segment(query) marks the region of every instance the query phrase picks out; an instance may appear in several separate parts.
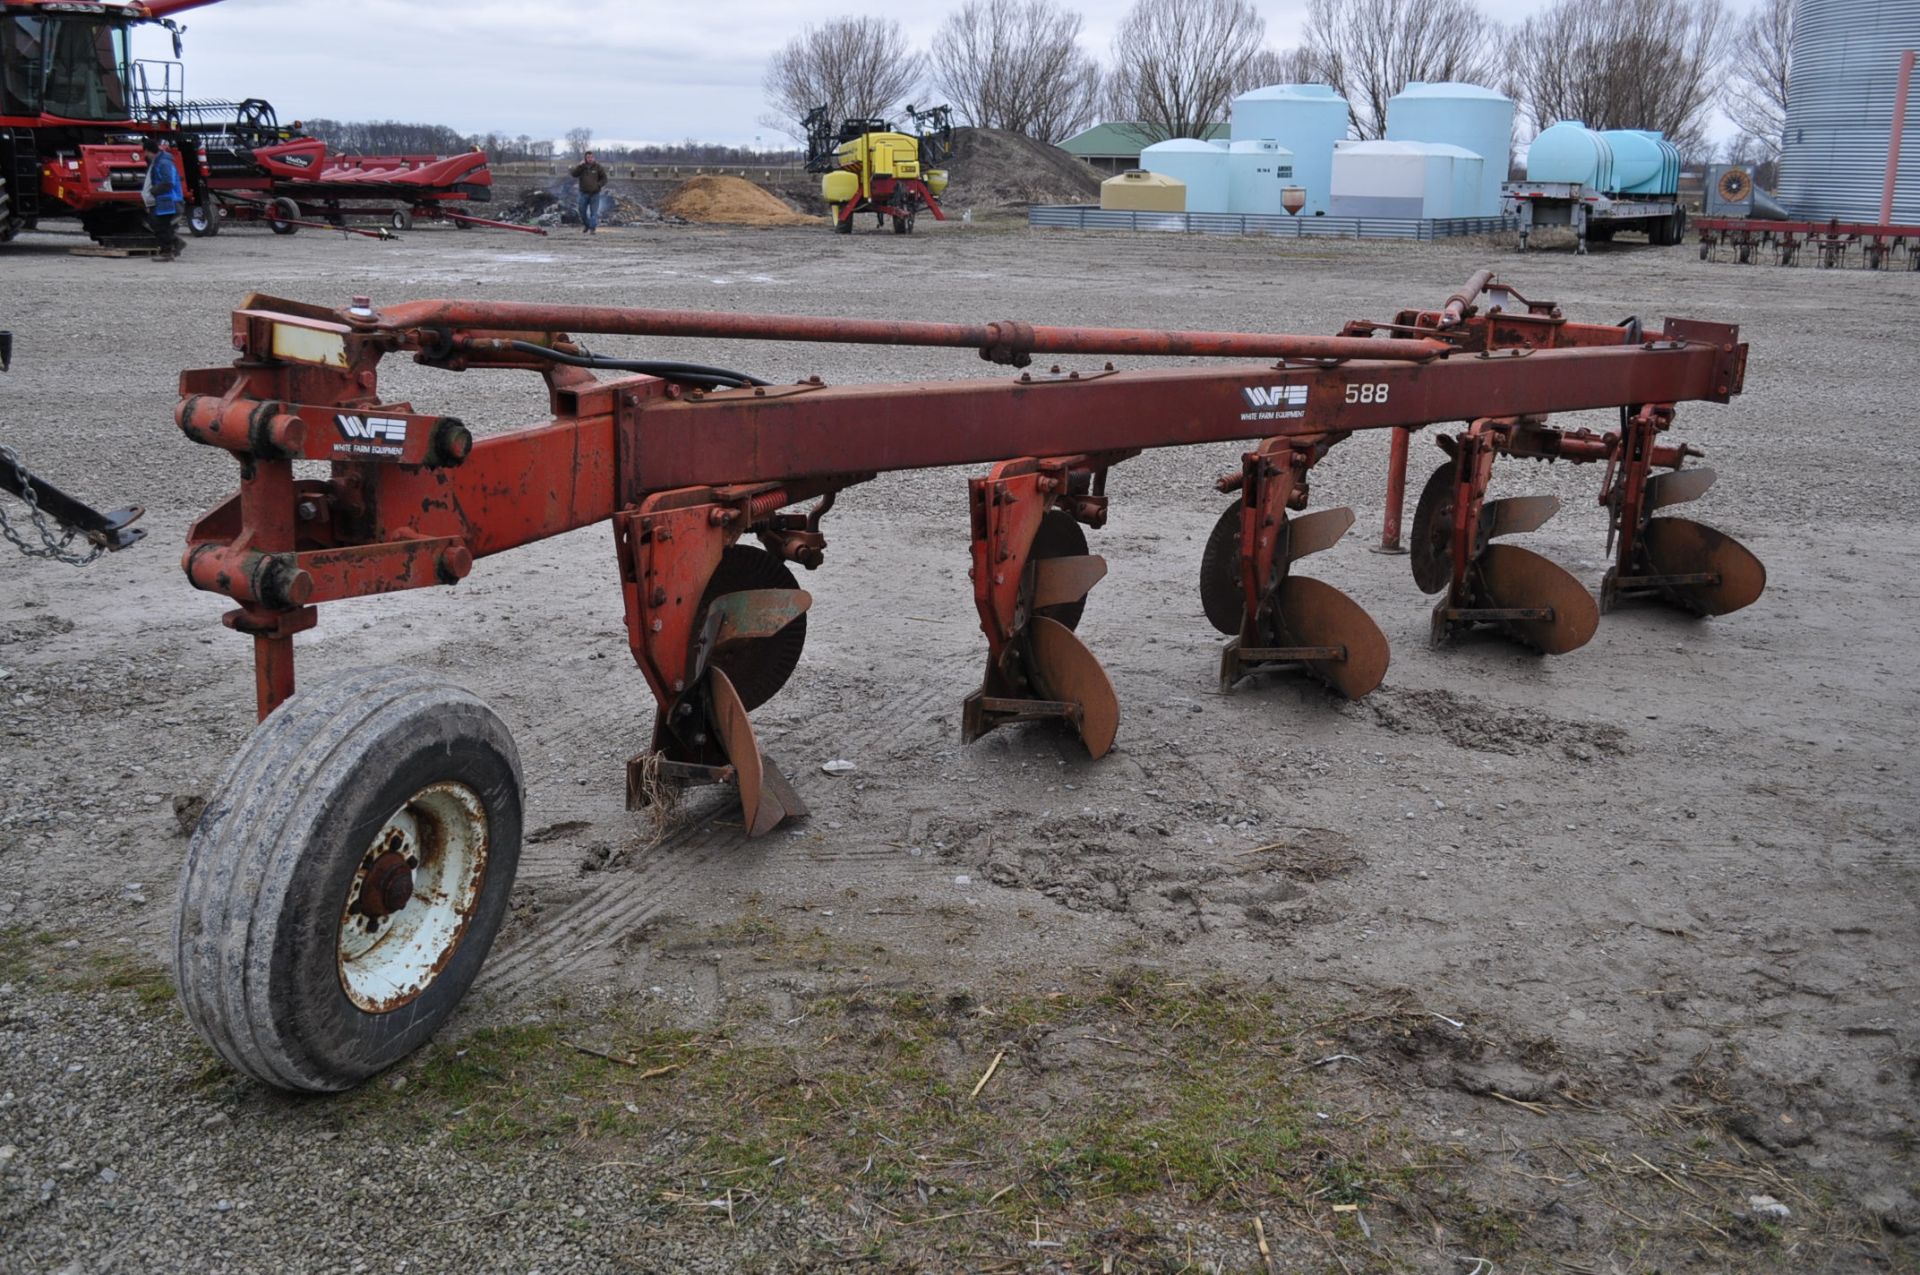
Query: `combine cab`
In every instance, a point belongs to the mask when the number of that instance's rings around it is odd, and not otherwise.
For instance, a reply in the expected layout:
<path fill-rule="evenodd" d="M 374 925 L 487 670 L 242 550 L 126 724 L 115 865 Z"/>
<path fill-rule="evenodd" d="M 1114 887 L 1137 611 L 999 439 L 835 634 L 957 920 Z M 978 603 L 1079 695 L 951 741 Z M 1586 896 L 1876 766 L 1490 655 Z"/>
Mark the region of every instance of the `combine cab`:
<path fill-rule="evenodd" d="M 924 207 L 938 220 L 945 220 L 937 198 L 947 187 L 947 173 L 937 166 L 951 160 L 953 143 L 950 108 L 944 106 L 922 111 L 907 107 L 914 133 L 896 131 L 888 121 L 874 117 L 844 120 L 836 133 L 825 105 L 811 111 L 804 121 L 808 134 L 807 171 L 823 173 L 822 188 L 836 233 L 850 234 L 857 214 L 873 213 L 878 227 L 891 220 L 895 234 L 912 234 L 916 213 Z"/>
<path fill-rule="evenodd" d="M 90 235 L 101 242 L 145 238 L 141 189 L 146 171 L 139 135 L 169 132 L 164 126 L 136 119 L 148 64 L 132 60 L 130 31 L 140 22 L 159 21 L 178 32 L 166 16 L 213 0 L 150 0 L 142 4 L 79 3 L 72 0 L 0 0 L 0 243 L 46 219 L 77 218 Z"/>

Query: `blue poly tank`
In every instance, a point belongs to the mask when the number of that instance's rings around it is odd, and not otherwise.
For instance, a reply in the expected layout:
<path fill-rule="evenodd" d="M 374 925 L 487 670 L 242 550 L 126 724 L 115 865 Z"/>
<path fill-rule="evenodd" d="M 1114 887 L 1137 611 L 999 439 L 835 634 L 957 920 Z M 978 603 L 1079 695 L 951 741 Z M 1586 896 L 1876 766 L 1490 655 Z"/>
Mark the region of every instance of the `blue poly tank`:
<path fill-rule="evenodd" d="M 1514 102 L 1492 89 L 1465 83 L 1411 82 L 1388 102 L 1385 140 L 1448 144 L 1481 156 L 1474 189 L 1466 199 L 1455 202 L 1454 216 L 1492 217 L 1500 214 L 1501 184 L 1507 179 L 1514 113 Z"/>
<path fill-rule="evenodd" d="M 1605 135 L 1589 129 L 1580 121 L 1560 121 L 1541 131 L 1529 146 L 1526 170 L 1528 180 L 1534 182 L 1573 183 L 1604 192 L 1615 189 L 1613 150 Z"/>
<path fill-rule="evenodd" d="M 1139 163 L 1142 169 L 1177 179 L 1186 185 L 1186 211 L 1190 213 L 1226 213 L 1230 208 L 1228 152 L 1225 147 L 1197 139 L 1181 138 L 1150 145 L 1142 150 Z"/>
<path fill-rule="evenodd" d="M 1604 188 L 1606 192 L 1646 196 L 1673 196 L 1677 192 L 1680 162 L 1679 150 L 1658 131 L 1640 130 L 1607 130 L 1599 134 L 1612 149 L 1614 185 Z"/>
<path fill-rule="evenodd" d="M 1231 107 L 1230 136 L 1233 141 L 1273 140 L 1293 153 L 1294 183 L 1304 189 L 1307 201 L 1300 215 L 1326 214 L 1329 204 L 1334 144 L 1347 136 L 1350 121 L 1347 102 L 1328 86 L 1315 84 L 1258 87 L 1234 99 Z"/>

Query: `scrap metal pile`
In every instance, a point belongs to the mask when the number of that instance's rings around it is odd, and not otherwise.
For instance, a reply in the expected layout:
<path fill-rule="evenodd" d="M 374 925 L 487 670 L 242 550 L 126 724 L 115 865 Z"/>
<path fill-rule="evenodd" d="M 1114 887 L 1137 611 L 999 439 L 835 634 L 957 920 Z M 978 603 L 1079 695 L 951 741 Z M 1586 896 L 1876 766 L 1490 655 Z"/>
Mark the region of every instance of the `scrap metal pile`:
<path fill-rule="evenodd" d="M 799 665 L 810 601 L 788 564 L 814 569 L 828 560 L 827 519 L 838 493 L 883 471 L 990 463 L 967 483 L 974 599 L 986 640 L 985 675 L 963 710 L 966 739 L 1023 720 L 1061 723 L 1097 758 L 1114 744 L 1121 710 L 1107 673 L 1074 630 L 1106 565 L 1086 537 L 1112 516 L 1108 474 L 1146 449 L 1250 439 L 1241 467 L 1214 484 L 1231 498 L 1197 567 L 1205 615 L 1225 633 L 1220 679 L 1299 671 L 1350 697 L 1379 685 L 1390 658 L 1383 632 L 1356 602 L 1295 564 L 1338 543 L 1354 515 L 1344 508 L 1307 512 L 1313 466 L 1359 430 L 1436 428 L 1445 459 L 1426 486 L 1411 533 L 1415 582 L 1435 594 L 1435 640 L 1485 625 L 1547 654 L 1570 652 L 1592 637 L 1601 611 L 1632 597 L 1717 616 L 1756 601 L 1766 576 L 1754 555 L 1712 527 L 1657 512 L 1703 493 L 1714 478 L 1690 447 L 1663 441 L 1681 401 L 1725 402 L 1741 390 L 1747 349 L 1733 326 L 1669 318 L 1661 329 L 1578 323 L 1481 272 L 1437 309 L 1412 309 L 1324 336 L 872 321 L 466 301 L 327 308 L 256 296 L 233 316 L 234 365 L 183 373 L 177 421 L 188 436 L 241 462 L 241 491 L 193 525 L 184 565 L 192 584 L 236 601 L 225 622 L 254 640 L 259 727 L 232 764 L 196 833 L 183 887 L 177 958 L 183 998 L 198 1028 L 236 1067 L 288 1089 L 340 1089 L 358 1082 L 416 1047 L 461 997 L 499 925 L 520 843 L 521 775 L 505 726 L 478 700 L 431 678 L 387 670 L 338 678 L 295 693 L 295 638 L 335 599 L 458 583 L 480 558 L 594 523 L 610 522 L 631 650 L 657 701 L 650 744 L 627 767 L 630 804 L 694 783 L 732 785 L 751 836 L 805 812 L 800 796 L 759 746 L 748 714 L 779 691 Z M 774 385 L 719 366 L 594 356 L 581 338 L 593 334 L 970 348 L 1017 373 L 945 382 Z M 1489 497 L 1500 457 L 1599 463 L 1614 555 L 1598 600 L 1561 566 L 1504 538 L 1538 528 L 1558 507 L 1553 496 Z M 458 418 L 381 397 L 376 369 L 389 354 L 450 371 L 513 370 L 544 378 L 554 418 L 476 440 Z M 1602 432 L 1549 425 L 1550 412 L 1617 409 L 1618 426 Z M 1187 355 L 1225 363 L 1123 370 L 1107 359 Z M 328 479 L 296 477 L 301 460 L 333 462 Z"/>

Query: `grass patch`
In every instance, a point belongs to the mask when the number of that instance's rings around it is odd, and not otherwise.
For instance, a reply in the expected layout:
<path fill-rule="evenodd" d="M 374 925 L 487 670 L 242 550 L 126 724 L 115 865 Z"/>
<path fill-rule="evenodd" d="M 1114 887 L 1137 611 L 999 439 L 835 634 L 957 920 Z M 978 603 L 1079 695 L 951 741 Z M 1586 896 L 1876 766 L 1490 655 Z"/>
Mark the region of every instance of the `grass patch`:
<path fill-rule="evenodd" d="M 1128 1251 L 1174 1251 L 1164 1233 L 1168 1216 L 1313 1207 L 1376 1198 L 1366 1134 L 1303 1128 L 1302 1071 L 1273 996 L 1131 972 L 1086 991 L 983 1002 L 924 991 L 846 992 L 812 998 L 798 1024 L 787 1031 L 751 1021 L 695 1033 L 641 1020 L 547 1021 L 484 1028 L 436 1048 L 330 1109 L 343 1128 L 432 1131 L 473 1156 L 508 1156 L 534 1147 L 597 1154 L 643 1181 L 657 1207 L 693 1218 L 733 1224 L 771 1203 L 869 1219 L 865 1233 L 880 1261 L 901 1261 L 931 1242 L 954 1254 L 1016 1251 L 1052 1232 L 1113 1237 Z"/>

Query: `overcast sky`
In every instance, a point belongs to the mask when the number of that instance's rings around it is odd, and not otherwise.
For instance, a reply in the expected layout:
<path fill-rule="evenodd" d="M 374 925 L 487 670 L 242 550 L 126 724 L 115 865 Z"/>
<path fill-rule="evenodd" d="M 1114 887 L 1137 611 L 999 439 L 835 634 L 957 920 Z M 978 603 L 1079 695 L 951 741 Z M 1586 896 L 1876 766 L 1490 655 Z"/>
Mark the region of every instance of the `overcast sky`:
<path fill-rule="evenodd" d="M 850 13 L 889 12 L 900 19 L 915 47 L 924 48 L 951 5 L 850 7 L 842 0 L 709 0 L 697 5 L 636 0 L 228 0 L 184 14 L 188 95 L 197 99 L 263 97 L 275 104 L 281 118 L 391 119 L 448 125 L 462 132 L 559 137 L 574 126 L 588 126 L 602 139 L 671 142 L 693 139 L 740 145 L 788 143 L 760 121 L 768 112 L 760 84 L 769 56 L 806 25 Z M 1282 49 L 1298 44 L 1307 0 L 1254 0 L 1267 22 L 1269 44 Z M 1078 5 L 1086 20 L 1085 46 L 1105 60 L 1125 2 Z M 1481 9 L 1505 24 L 1543 8 L 1539 0 L 1481 0 Z M 170 58 L 164 33 L 147 26 L 136 39 L 138 57 Z M 1744 13 L 1756 0 L 1732 0 L 1732 7 Z"/>

